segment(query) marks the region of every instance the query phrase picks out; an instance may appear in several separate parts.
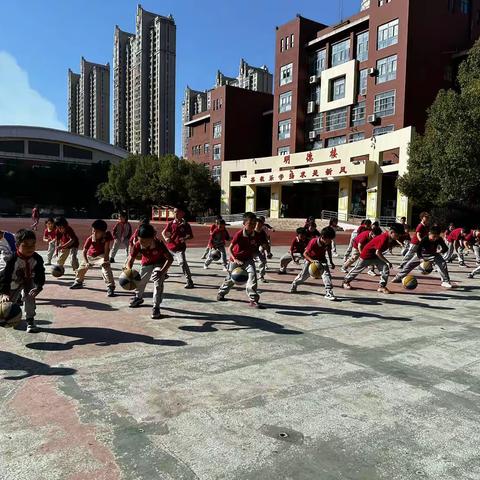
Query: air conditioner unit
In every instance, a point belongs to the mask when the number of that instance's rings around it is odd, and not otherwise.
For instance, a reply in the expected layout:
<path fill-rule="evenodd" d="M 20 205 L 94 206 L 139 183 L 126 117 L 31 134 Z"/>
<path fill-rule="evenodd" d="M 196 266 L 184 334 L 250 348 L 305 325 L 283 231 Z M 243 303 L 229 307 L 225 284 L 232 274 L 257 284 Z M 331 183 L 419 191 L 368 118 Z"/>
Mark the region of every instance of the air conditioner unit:
<path fill-rule="evenodd" d="M 309 77 L 309 83 L 312 84 L 316 83 L 317 81 L 317 76 L 315 75 L 313 75 Z"/>
<path fill-rule="evenodd" d="M 360 91 L 360 95 L 362 96 L 366 96 L 367 94 L 367 88 L 365 87 L 363 88 L 361 88 Z"/>
<path fill-rule="evenodd" d="M 309 139 L 311 140 L 315 140 L 317 136 L 316 132 L 314 131 L 310 131 L 309 134 Z"/>
<path fill-rule="evenodd" d="M 368 123 L 375 124 L 377 122 L 378 118 L 376 114 L 372 114 L 374 115 L 369 115 L 368 118 Z"/>
<path fill-rule="evenodd" d="M 309 101 L 307 105 L 307 113 L 314 113 L 316 104 L 315 103 L 314 101 Z"/>
<path fill-rule="evenodd" d="M 374 76 L 378 75 L 378 70 L 376 68 L 372 67 L 367 70 L 367 72 L 369 76 Z"/>

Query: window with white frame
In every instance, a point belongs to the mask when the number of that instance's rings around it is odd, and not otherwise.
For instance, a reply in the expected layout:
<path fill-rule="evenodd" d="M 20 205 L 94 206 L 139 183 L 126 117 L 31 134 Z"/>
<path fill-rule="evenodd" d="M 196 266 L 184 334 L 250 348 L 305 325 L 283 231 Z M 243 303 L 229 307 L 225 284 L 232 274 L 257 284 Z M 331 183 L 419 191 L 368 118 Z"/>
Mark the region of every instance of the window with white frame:
<path fill-rule="evenodd" d="M 389 57 L 377 61 L 377 71 L 378 69 L 377 84 L 384 83 L 396 79 L 397 73 L 397 54 Z"/>
<path fill-rule="evenodd" d="M 391 2 L 391 0 L 378 0 L 378 4 L 380 8 L 381 7 Z"/>
<path fill-rule="evenodd" d="M 343 76 L 334 79 L 330 81 L 330 101 L 334 101 L 339 100 L 345 98 L 345 88 L 346 78 L 347 77 Z"/>
<path fill-rule="evenodd" d="M 350 38 L 332 45 L 331 67 L 333 67 L 347 62 L 350 60 Z"/>
<path fill-rule="evenodd" d="M 284 40 L 282 37 L 280 44 L 280 51 L 283 52 L 284 50 Z"/>
<path fill-rule="evenodd" d="M 373 136 L 377 136 L 387 134 L 394 131 L 394 125 L 390 125 L 386 126 L 373 128 Z"/>
<path fill-rule="evenodd" d="M 289 91 L 280 95 L 279 100 L 279 111 L 280 113 L 289 111 L 291 110 L 292 98 L 292 93 L 293 92 Z"/>
<path fill-rule="evenodd" d="M 347 107 L 333 110 L 327 112 L 326 119 L 326 131 L 332 131 L 342 129 L 347 127 Z"/>
<path fill-rule="evenodd" d="M 339 145 L 345 144 L 347 143 L 347 139 L 346 136 L 339 136 L 335 137 L 332 137 L 328 139 L 327 138 L 326 145 L 328 147 L 333 147 Z"/>
<path fill-rule="evenodd" d="M 399 21 L 400 20 L 396 19 L 380 26 L 378 28 L 377 49 L 380 50 L 387 47 L 398 43 Z"/>
<path fill-rule="evenodd" d="M 222 126 L 221 122 L 217 122 L 213 124 L 213 138 L 220 138 L 222 134 Z"/>
<path fill-rule="evenodd" d="M 323 71 L 327 68 L 327 64 L 326 49 L 322 49 L 317 51 L 313 54 L 312 61 L 311 73 L 312 75 L 316 75 L 318 77 L 320 76 L 322 71 Z"/>
<path fill-rule="evenodd" d="M 395 104 L 396 90 L 386 92 L 382 93 L 375 96 L 374 105 L 374 114 L 379 117 L 383 117 L 393 115 L 395 112 Z"/>
<path fill-rule="evenodd" d="M 205 143 L 204 146 L 204 153 L 207 154 L 209 153 L 209 143 Z"/>
<path fill-rule="evenodd" d="M 310 132 L 315 132 L 315 136 L 318 137 L 323 130 L 324 128 L 324 114 L 322 113 L 318 113 L 311 117 L 311 119 L 308 124 L 308 129 L 307 134 L 309 135 Z M 313 139 L 309 138 L 308 137 L 307 141 L 311 141 Z"/>
<path fill-rule="evenodd" d="M 280 85 L 285 85 L 292 82 L 293 70 L 293 63 L 292 63 L 285 65 L 280 68 Z"/>
<path fill-rule="evenodd" d="M 318 85 L 312 85 L 310 89 L 310 101 L 316 102 L 315 103 L 316 105 L 320 105 L 321 94 L 321 90 L 320 85 L 316 84 Z"/>
<path fill-rule="evenodd" d="M 291 124 L 291 119 L 289 119 L 284 121 L 280 121 L 278 125 L 278 138 L 279 140 L 283 139 L 287 139 L 290 138 Z"/>
<path fill-rule="evenodd" d="M 279 147 L 277 151 L 278 153 L 278 155 L 282 156 L 289 155 L 290 153 L 290 148 L 289 146 L 285 146 L 283 147 Z"/>
<path fill-rule="evenodd" d="M 363 140 L 365 139 L 365 133 L 363 132 L 356 132 L 349 135 L 349 141 L 350 143 Z"/>
<path fill-rule="evenodd" d="M 213 146 L 213 160 L 221 160 L 221 144 L 217 144 Z"/>
<path fill-rule="evenodd" d="M 367 102 L 363 101 L 353 106 L 352 111 L 352 126 L 356 126 L 360 125 L 365 124 L 366 114 L 366 103 Z"/>
<path fill-rule="evenodd" d="M 369 32 L 367 31 L 361 33 L 357 35 L 357 50 L 356 59 L 360 62 L 362 62 L 368 60 L 368 54 L 369 36 Z"/>
<path fill-rule="evenodd" d="M 219 182 L 220 182 L 221 178 L 221 166 L 219 165 L 215 166 L 214 165 L 211 172 L 211 176 L 214 181 Z"/>
<path fill-rule="evenodd" d="M 291 43 L 291 48 L 295 47 L 294 46 L 294 34 L 291 34 L 290 45 Z"/>
<path fill-rule="evenodd" d="M 361 69 L 359 73 L 359 90 L 358 90 L 360 95 L 366 95 L 367 91 L 368 73 L 368 69 Z"/>

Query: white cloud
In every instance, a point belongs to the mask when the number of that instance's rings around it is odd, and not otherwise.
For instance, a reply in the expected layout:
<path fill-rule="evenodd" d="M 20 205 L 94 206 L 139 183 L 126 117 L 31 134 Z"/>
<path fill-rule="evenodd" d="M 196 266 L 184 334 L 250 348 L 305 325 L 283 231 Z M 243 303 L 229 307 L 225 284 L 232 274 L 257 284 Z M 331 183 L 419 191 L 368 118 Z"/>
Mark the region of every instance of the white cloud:
<path fill-rule="evenodd" d="M 65 126 L 59 119 L 54 104 L 39 93 L 30 86 L 27 72 L 20 67 L 14 57 L 5 51 L 0 51 L 0 124 L 9 125 L 23 125 L 40 126 L 66 130 Z"/>

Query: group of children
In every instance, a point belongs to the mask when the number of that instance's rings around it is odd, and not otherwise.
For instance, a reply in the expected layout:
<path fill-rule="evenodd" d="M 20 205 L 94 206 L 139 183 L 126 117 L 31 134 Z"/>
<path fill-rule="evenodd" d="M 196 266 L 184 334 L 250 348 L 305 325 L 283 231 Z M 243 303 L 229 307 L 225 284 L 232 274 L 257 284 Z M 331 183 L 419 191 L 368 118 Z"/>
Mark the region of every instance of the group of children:
<path fill-rule="evenodd" d="M 187 243 L 193 238 L 192 228 L 185 219 L 185 210 L 175 207 L 173 220 L 167 222 L 159 237 L 147 218 L 143 220 L 134 233 L 125 213 L 121 214 L 111 234 L 104 219 L 92 222 L 91 233 L 83 244 L 80 263 L 78 259 L 79 239 L 64 217 L 46 220 L 43 239 L 47 244 L 46 265 L 51 265 L 54 255 L 56 264 L 63 268 L 69 256 L 76 277 L 70 289 L 82 289 L 88 270 L 94 266 L 101 269 L 109 297 L 115 296 L 115 281 L 111 266 L 119 249 L 123 247 L 128 255 L 122 273 L 128 277 L 132 276 L 135 262 L 138 258 L 141 264 L 139 278 L 129 307 L 136 308 L 144 303 L 144 293 L 149 280 L 153 281 L 153 307 L 151 317 L 155 319 L 161 318 L 160 307 L 167 273 L 174 259 L 181 268 L 186 281 L 185 288 L 194 288 L 192 274 L 186 258 Z M 350 291 L 352 281 L 367 268 L 370 275 L 377 276 L 376 269 L 380 274 L 378 292 L 390 293 L 387 285 L 392 264 L 386 257 L 396 245 L 401 247 L 404 257 L 392 282 L 400 282 L 413 270 L 426 261 L 431 262 L 441 278 L 441 287 L 452 288 L 447 265 L 456 257 L 460 266 L 465 266 L 465 252 L 472 249 L 476 260 L 476 267 L 469 275 L 469 279 L 480 273 L 480 229 L 468 230 L 450 225 L 442 238 L 440 227 L 430 224 L 430 214 L 423 212 L 412 238 L 405 219 L 383 231 L 377 223 L 366 220 L 352 233 L 341 270 L 345 275 L 342 286 Z M 258 282 L 266 282 L 267 260 L 272 257 L 270 235 L 272 228 L 263 218 L 247 211 L 243 219 L 243 226 L 231 238 L 226 228 L 226 222 L 219 216 L 210 229 L 209 241 L 203 257 L 205 270 L 215 261 L 221 261 L 226 277 L 218 290 L 217 301 L 224 301 L 235 283 L 234 271 L 241 267 L 247 277 L 246 290 L 251 308 L 260 308 Z M 35 298 L 45 285 L 45 270 L 43 258 L 36 252 L 36 236 L 33 230 L 22 229 L 15 235 L 0 230 L 0 301 L 23 302 L 26 316 L 28 333 L 38 331 L 35 322 Z M 319 231 L 313 217 L 309 217 L 303 227 L 298 228 L 288 252 L 280 258 L 279 274 L 285 275 L 290 264 L 304 262 L 300 271 L 291 284 L 290 293 L 296 293 L 300 285 L 307 281 L 313 270 L 324 283 L 326 300 L 335 300 L 331 271 L 335 266 L 332 258 L 337 257 L 335 241 L 338 226 L 336 218 Z"/>

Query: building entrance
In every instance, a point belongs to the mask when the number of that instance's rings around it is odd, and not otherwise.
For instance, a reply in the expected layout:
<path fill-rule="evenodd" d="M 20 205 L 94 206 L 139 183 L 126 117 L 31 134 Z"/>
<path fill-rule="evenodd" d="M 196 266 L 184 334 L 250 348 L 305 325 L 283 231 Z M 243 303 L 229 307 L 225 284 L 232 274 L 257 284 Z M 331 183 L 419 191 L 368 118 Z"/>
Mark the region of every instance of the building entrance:
<path fill-rule="evenodd" d="M 328 181 L 326 182 L 295 184 L 291 186 L 282 186 L 282 203 L 286 206 L 285 217 L 290 218 L 301 218 L 309 216 L 313 216 L 319 219 L 322 210 L 338 211 L 338 206 L 339 186 L 337 181 Z"/>

